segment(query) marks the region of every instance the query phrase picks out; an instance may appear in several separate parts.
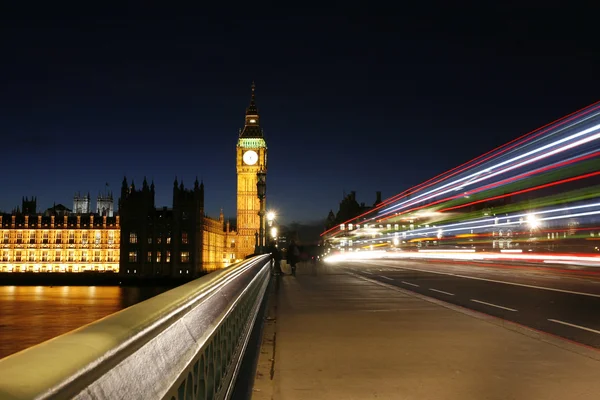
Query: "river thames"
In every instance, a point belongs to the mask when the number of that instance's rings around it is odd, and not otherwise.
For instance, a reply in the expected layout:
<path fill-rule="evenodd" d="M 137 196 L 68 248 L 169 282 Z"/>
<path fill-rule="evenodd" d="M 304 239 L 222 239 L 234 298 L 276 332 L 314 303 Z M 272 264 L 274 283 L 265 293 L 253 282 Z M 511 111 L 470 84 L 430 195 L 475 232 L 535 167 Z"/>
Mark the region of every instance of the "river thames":
<path fill-rule="evenodd" d="M 7 356 L 80 327 L 135 304 L 168 290 L 173 287 L 131 287 L 109 286 L 0 286 L 0 359 Z"/>

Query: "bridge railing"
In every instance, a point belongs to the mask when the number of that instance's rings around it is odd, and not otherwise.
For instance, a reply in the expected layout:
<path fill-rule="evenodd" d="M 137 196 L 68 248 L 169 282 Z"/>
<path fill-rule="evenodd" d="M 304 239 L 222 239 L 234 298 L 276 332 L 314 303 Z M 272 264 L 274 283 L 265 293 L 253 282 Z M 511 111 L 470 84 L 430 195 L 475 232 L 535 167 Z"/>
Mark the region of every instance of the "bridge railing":
<path fill-rule="evenodd" d="M 0 360 L 0 399 L 226 399 L 230 397 L 246 346 L 270 278 L 270 255 L 263 255 L 249 259 L 176 288 L 78 329 Z"/>

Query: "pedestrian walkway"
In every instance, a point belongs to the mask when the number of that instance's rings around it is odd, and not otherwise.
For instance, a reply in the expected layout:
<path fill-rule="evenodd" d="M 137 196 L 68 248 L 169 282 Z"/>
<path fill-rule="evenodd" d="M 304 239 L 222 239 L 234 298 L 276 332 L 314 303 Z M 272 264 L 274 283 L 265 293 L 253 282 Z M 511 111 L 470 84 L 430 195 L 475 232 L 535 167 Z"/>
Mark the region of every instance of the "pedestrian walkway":
<path fill-rule="evenodd" d="M 299 265 L 296 277 L 280 276 L 275 306 L 270 312 L 276 321 L 266 328 L 261 357 L 253 399 L 300 400 L 404 399 L 411 400 L 558 399 L 600 399 L 600 352 L 508 324 L 506 328 L 497 320 L 483 318 L 443 306 L 404 291 L 348 273 L 340 267 L 326 264 L 313 265 L 305 263 Z M 269 363 L 271 371 L 264 371 L 265 362 L 270 356 Z"/>

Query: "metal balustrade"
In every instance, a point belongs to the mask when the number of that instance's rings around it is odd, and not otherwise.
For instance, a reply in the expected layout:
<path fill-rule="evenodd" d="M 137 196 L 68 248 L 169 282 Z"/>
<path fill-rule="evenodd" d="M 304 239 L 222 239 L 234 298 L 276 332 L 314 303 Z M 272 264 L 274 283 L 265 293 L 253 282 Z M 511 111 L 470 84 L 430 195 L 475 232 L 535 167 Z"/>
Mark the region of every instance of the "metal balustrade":
<path fill-rule="evenodd" d="M 261 255 L 205 276 L 71 332 L 0 360 L 0 399 L 188 399 L 217 400 L 230 398 L 247 343 L 270 278 L 270 255 Z"/>

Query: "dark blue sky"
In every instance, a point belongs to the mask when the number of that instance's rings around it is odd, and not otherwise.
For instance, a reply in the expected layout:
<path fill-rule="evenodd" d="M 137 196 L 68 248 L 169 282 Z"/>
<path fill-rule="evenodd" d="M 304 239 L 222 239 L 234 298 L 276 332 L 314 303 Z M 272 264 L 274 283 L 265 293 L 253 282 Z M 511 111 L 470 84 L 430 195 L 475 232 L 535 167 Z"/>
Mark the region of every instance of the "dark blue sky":
<path fill-rule="evenodd" d="M 98 15 L 89 10 L 81 15 L 49 10 L 44 19 L 7 14 L 2 17 L 2 62 L 0 66 L 0 132 L 3 144 L 1 164 L 3 173 L 0 209 L 9 210 L 19 204 L 22 195 L 37 195 L 40 210 L 57 202 L 71 206 L 74 191 L 91 192 L 93 198 L 108 182 L 117 195 L 124 174 L 139 184 L 145 176 L 156 181 L 158 205 L 171 205 L 171 189 L 175 175 L 190 186 L 197 175 L 205 181 L 207 212 L 215 217 L 223 206 L 227 217 L 235 217 L 235 145 L 249 99 L 252 79 L 257 84 L 257 102 L 269 149 L 268 202 L 286 222 L 323 219 L 331 208 L 336 209 L 344 191 L 356 190 L 359 202 L 373 203 L 377 189 L 386 198 L 530 130 L 600 99 L 599 53 L 593 21 L 587 21 L 585 9 L 576 19 L 562 18 L 562 11 L 430 9 L 428 13 L 382 17 L 277 17 L 264 11 L 239 16 L 202 16 L 201 10 L 121 9 L 119 13 Z"/>

